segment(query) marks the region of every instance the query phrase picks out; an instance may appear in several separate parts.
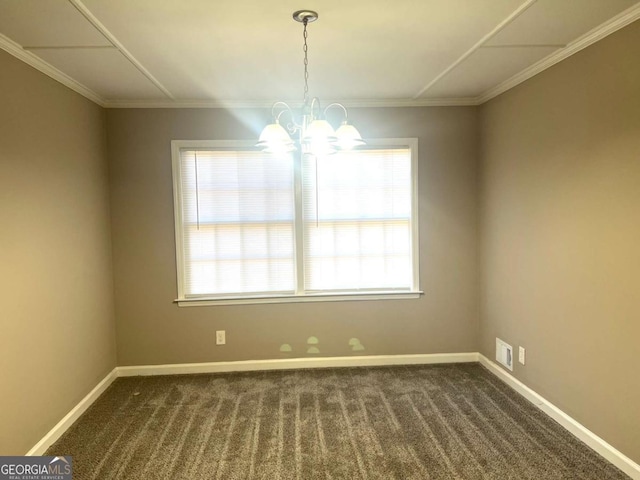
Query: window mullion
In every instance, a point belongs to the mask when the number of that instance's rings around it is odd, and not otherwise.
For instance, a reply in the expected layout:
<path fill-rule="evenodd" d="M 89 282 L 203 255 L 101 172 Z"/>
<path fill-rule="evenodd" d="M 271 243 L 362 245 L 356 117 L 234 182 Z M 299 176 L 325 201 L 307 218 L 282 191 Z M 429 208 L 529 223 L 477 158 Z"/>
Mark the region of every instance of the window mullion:
<path fill-rule="evenodd" d="M 295 250 L 296 284 L 296 295 L 303 295 L 305 290 L 304 283 L 304 233 L 303 204 L 302 157 L 305 154 L 294 155 L 294 186 L 295 216 L 294 220 Z"/>

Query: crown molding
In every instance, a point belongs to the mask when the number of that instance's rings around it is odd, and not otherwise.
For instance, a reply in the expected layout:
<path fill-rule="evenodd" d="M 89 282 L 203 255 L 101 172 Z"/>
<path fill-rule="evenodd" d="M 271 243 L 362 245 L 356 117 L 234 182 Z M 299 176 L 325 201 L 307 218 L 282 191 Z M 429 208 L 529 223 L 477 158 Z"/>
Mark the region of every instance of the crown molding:
<path fill-rule="evenodd" d="M 103 106 L 107 108 L 215 108 L 230 109 L 253 108 L 272 108 L 273 101 L 235 101 L 211 100 L 159 101 L 139 101 L 133 100 L 131 101 L 106 101 Z M 328 100 L 322 102 L 327 104 L 338 102 L 349 108 L 369 108 L 408 107 L 430 107 L 441 106 L 445 107 L 456 106 L 475 106 L 479 104 L 477 98 L 471 97 L 462 97 L 458 98 L 426 99 L 382 99 Z M 301 104 L 299 100 L 286 101 L 292 106 L 297 106 Z"/>
<path fill-rule="evenodd" d="M 43 60 L 39 57 L 23 48 L 18 44 L 4 35 L 0 33 L 0 48 L 27 64 L 95 103 L 105 108 L 106 103 L 105 99 L 93 91 Z"/>
<path fill-rule="evenodd" d="M 582 36 L 572 42 L 565 47 L 557 51 L 522 71 L 496 86 L 488 90 L 476 98 L 478 104 L 482 104 L 495 97 L 509 90 L 558 63 L 626 26 L 640 18 L 640 3 L 614 17 Z"/>

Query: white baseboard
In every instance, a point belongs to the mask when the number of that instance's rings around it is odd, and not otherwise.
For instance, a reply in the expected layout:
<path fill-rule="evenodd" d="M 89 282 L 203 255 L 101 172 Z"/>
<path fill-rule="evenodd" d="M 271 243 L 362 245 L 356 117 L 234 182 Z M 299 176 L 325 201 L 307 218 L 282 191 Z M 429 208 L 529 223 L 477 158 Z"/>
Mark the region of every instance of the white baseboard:
<path fill-rule="evenodd" d="M 42 456 L 48 448 L 64 434 L 69 427 L 83 414 L 112 383 L 118 376 L 117 368 L 115 368 L 90 392 L 32 448 L 26 454 L 26 456 Z"/>
<path fill-rule="evenodd" d="M 528 387 L 482 354 L 478 354 L 480 363 L 495 375 L 537 407 L 597 453 L 635 480 L 640 480 L 640 466 L 615 448 L 543 397 Z"/>
<path fill-rule="evenodd" d="M 165 375 L 254 371 L 327 368 L 340 367 L 379 366 L 455 363 L 478 362 L 478 352 L 464 353 L 394 355 L 382 355 L 360 356 L 300 358 L 220 362 L 200 363 L 118 367 L 118 376 L 125 377 L 130 376 Z"/>

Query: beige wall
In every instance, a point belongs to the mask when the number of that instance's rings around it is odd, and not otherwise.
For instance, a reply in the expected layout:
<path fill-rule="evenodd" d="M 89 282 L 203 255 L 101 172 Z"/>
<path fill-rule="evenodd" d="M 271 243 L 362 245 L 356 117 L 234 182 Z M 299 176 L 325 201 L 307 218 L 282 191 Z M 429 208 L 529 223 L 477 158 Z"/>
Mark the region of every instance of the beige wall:
<path fill-rule="evenodd" d="M 98 106 L 0 50 L 0 244 L 0 290 L 2 294 L 0 349 L 0 455 L 24 455 L 116 365 L 106 152 L 104 111 Z"/>
<path fill-rule="evenodd" d="M 172 139 L 253 139 L 268 119 L 268 112 L 244 110 L 230 112 L 218 109 L 141 109 L 108 111 L 108 148 L 110 161 L 118 356 L 119 365 L 129 365 L 283 358 L 278 348 L 284 343 L 292 344 L 294 351 L 290 356 L 306 356 L 305 341 L 310 336 L 317 336 L 322 356 L 373 354 L 398 354 L 477 351 L 478 314 L 476 212 L 477 109 L 472 108 L 353 109 L 349 116 L 367 137 L 418 137 L 420 158 L 420 277 L 425 296 L 416 300 L 196 307 L 179 307 L 171 302 L 177 297 L 170 145 Z M 227 331 L 227 346 L 215 347 L 215 332 L 219 328 Z M 351 337 L 358 337 L 366 349 L 362 352 L 352 352 L 347 344 Z"/>
<path fill-rule="evenodd" d="M 640 340 L 640 61 L 640 21 L 629 26 L 484 105 L 481 112 L 483 151 L 481 191 L 481 352 L 493 359 L 496 336 L 527 349 L 527 366 L 516 364 L 514 375 L 627 455 L 640 463 L 640 381 L 638 347 Z"/>

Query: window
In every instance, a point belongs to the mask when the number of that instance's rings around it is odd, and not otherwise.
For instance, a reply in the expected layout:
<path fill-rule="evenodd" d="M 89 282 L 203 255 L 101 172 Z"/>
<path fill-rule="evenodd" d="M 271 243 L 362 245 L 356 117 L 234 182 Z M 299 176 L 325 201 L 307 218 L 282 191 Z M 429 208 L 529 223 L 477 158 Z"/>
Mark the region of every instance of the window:
<path fill-rule="evenodd" d="M 252 146 L 253 142 L 229 141 L 172 141 L 178 280 L 178 303 L 182 305 L 411 297 L 418 296 L 417 195 L 417 139 L 382 139 L 372 141 L 364 148 L 319 158 L 298 154 L 278 156 L 261 152 Z"/>

